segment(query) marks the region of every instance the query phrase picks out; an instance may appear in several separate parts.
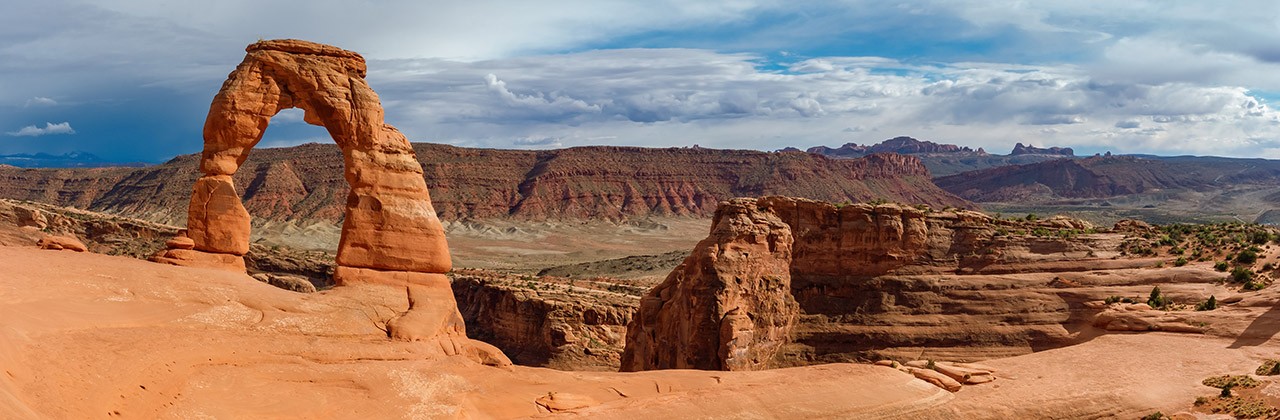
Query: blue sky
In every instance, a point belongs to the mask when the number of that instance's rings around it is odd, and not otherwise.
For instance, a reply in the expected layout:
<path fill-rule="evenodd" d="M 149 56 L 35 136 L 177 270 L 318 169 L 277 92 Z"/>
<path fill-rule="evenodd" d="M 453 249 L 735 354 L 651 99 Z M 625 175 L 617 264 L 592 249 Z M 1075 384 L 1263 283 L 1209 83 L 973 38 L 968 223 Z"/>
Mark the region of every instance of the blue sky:
<path fill-rule="evenodd" d="M 718 2 L 656 1 L 385 1 L 381 2 L 229 0 L 198 5 L 159 0 L 49 1 L 7 6 L 0 18 L 0 153 L 87 151 L 116 161 L 159 161 L 199 150 L 207 105 L 225 77 L 243 57 L 243 46 L 260 38 L 299 38 L 338 45 L 364 54 L 369 61 L 369 82 L 381 95 L 389 120 L 411 139 L 478 147 L 539 148 L 600 144 L 773 149 L 874 142 L 901 135 L 1006 153 L 1015 142 L 1072 147 L 1081 152 L 1189 154 L 1280 158 L 1280 115 L 1272 108 L 1280 98 L 1280 2 L 1105 1 L 861 1 L 795 2 L 742 0 Z M 277 115 L 259 147 L 330 141 L 323 129 L 304 124 L 296 111 Z"/>

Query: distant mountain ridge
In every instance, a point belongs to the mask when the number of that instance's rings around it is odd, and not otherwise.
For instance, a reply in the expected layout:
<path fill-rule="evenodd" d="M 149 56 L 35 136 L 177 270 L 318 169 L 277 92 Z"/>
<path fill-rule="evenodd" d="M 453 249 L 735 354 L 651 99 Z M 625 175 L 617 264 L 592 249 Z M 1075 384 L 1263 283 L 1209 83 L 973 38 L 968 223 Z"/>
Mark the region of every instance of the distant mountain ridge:
<path fill-rule="evenodd" d="M 971 204 L 934 186 L 929 170 L 914 156 L 878 153 L 857 159 L 833 159 L 811 154 L 689 148 L 652 148 L 597 146 L 535 151 L 464 148 L 438 144 L 414 143 L 436 209 L 443 220 L 505 218 L 530 219 L 620 219 L 651 216 L 711 216 L 720 201 L 739 196 L 792 195 L 836 202 L 881 199 L 910 203 L 964 207 Z M 142 168 L 32 169 L 0 168 L 0 197 L 71 206 L 175 224 L 184 222 L 199 155 L 182 155 L 163 164 Z M 234 178 L 250 214 L 267 221 L 340 221 L 347 193 L 341 151 L 333 144 L 311 144 L 287 148 L 254 150 Z"/>
<path fill-rule="evenodd" d="M 1030 164 L 991 168 L 954 175 L 934 178 L 937 185 L 964 198 L 978 202 L 1029 202 L 1058 199 L 1103 198 L 1162 191 L 1210 191 L 1243 185 L 1280 186 L 1280 160 L 1180 156 L 1176 157 L 1094 156 L 1080 159 L 1060 159 Z"/>
<path fill-rule="evenodd" d="M 108 161 L 87 152 L 71 152 L 60 155 L 45 153 L 23 154 L 0 154 L 0 165 L 5 165 L 23 168 L 81 168 L 117 166 L 132 167 L 138 167 L 145 166 L 145 163 L 135 162 L 124 163 Z"/>
<path fill-rule="evenodd" d="M 1023 145 L 1020 141 L 1014 147 L 1010 155 L 1016 156 L 1019 155 L 1057 155 L 1070 157 L 1075 155 L 1072 148 L 1054 147 L 1040 148 L 1030 145 Z"/>
<path fill-rule="evenodd" d="M 922 141 L 908 136 L 900 136 L 872 145 L 859 145 L 855 143 L 847 143 L 837 148 L 831 148 L 824 146 L 809 147 L 806 152 L 835 157 L 860 157 L 876 153 L 921 154 L 930 154 L 941 153 L 952 154 L 957 153 L 986 155 L 985 151 L 980 148 L 976 151 L 968 147 L 964 147 L 951 144 L 941 144 L 929 141 Z"/>
<path fill-rule="evenodd" d="M 1017 143 L 1011 155 L 991 155 L 982 148 L 975 150 L 969 147 L 918 140 L 908 136 L 898 136 L 873 145 L 859 145 L 855 143 L 849 143 L 837 148 L 819 146 L 808 148 L 806 152 L 840 159 L 859 157 L 874 153 L 893 153 L 913 155 L 920 159 L 934 176 L 945 176 L 975 170 L 1004 166 L 1033 163 L 1042 161 L 1073 157 L 1073 149 L 1060 147 L 1038 148 Z M 798 150 L 790 147 L 782 151 Z"/>

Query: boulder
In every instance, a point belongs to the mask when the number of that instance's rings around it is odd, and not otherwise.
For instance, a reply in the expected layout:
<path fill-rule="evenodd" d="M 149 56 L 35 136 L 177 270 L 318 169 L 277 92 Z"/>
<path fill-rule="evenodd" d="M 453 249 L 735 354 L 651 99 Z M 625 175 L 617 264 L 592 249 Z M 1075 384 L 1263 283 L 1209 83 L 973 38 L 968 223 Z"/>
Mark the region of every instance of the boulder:
<path fill-rule="evenodd" d="M 192 239 L 186 236 L 178 236 L 169 240 L 165 243 L 167 249 L 182 249 L 187 250 L 194 249 L 195 243 Z"/>
<path fill-rule="evenodd" d="M 60 250 L 67 250 L 79 252 L 84 252 L 88 250 L 85 244 L 75 237 L 55 235 L 48 235 L 38 240 L 37 244 L 41 249 Z"/>
<path fill-rule="evenodd" d="M 252 276 L 253 278 L 276 287 L 287 290 L 303 293 L 311 293 L 317 291 L 315 285 L 305 277 L 287 274 L 271 273 L 257 273 Z"/>
<path fill-rule="evenodd" d="M 950 392 L 957 392 L 962 388 L 962 384 L 954 379 L 934 370 L 910 367 L 904 367 L 905 371 L 914 375 L 915 377 L 946 390 Z"/>

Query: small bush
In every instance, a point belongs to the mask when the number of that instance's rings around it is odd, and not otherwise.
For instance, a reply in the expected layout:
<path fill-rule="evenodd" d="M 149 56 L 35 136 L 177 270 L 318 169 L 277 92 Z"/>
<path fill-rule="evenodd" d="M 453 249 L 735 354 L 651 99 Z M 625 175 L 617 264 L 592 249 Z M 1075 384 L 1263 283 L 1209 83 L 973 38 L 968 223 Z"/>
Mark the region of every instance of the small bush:
<path fill-rule="evenodd" d="M 1216 296 L 1211 295 L 1206 301 L 1196 305 L 1195 310 L 1200 311 L 1204 311 L 1213 310 L 1217 308 Z"/>
<path fill-rule="evenodd" d="M 1166 308 L 1171 302 L 1163 295 L 1158 286 L 1155 286 L 1152 290 L 1147 301 L 1148 305 L 1153 308 Z"/>
<path fill-rule="evenodd" d="M 1104 303 L 1109 304 L 1120 302 L 1123 299 L 1119 296 L 1110 296 L 1104 299 Z"/>
<path fill-rule="evenodd" d="M 1253 278 L 1254 274 L 1252 270 L 1244 267 L 1236 267 L 1231 270 L 1230 281 L 1237 283 L 1243 283 L 1250 282 Z"/>
<path fill-rule="evenodd" d="M 1214 268 L 1215 270 L 1220 272 L 1224 272 L 1228 270 L 1229 266 L 1228 262 L 1224 261 L 1220 261 L 1220 262 L 1215 263 Z"/>
<path fill-rule="evenodd" d="M 1254 388 L 1260 384 L 1257 380 L 1245 375 L 1221 375 L 1204 379 L 1201 384 L 1216 388 L 1234 387 L 1249 388 Z"/>
<path fill-rule="evenodd" d="M 1189 261 L 1184 257 L 1178 257 L 1172 264 L 1176 267 L 1181 267 L 1186 265 Z"/>
<path fill-rule="evenodd" d="M 1256 281 L 1250 280 L 1244 284 L 1243 289 L 1250 291 L 1256 291 L 1264 289 L 1266 286 L 1264 283 Z"/>
<path fill-rule="evenodd" d="M 1272 359 L 1268 359 L 1260 366 L 1256 369 L 1255 373 L 1260 376 L 1269 376 L 1280 375 L 1280 361 Z"/>
<path fill-rule="evenodd" d="M 1252 249 L 1247 249 L 1240 252 L 1236 257 L 1236 262 L 1243 264 L 1252 264 L 1257 261 L 1257 253 Z"/>
<path fill-rule="evenodd" d="M 1156 412 L 1142 417 L 1142 420 L 1157 420 L 1166 419 L 1165 415 L 1161 412 Z"/>

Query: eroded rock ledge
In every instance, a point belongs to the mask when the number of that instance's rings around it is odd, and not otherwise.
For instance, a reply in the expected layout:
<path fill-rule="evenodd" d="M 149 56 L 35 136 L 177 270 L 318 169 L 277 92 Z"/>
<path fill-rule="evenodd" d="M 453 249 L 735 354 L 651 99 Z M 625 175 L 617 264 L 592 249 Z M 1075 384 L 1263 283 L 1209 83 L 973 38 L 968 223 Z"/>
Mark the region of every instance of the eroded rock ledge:
<path fill-rule="evenodd" d="M 1223 278 L 1204 265 L 1157 268 L 1160 258 L 1140 258 L 1121 252 L 1127 233 L 1096 228 L 1086 222 L 1060 217 L 1043 220 L 1002 220 L 971 211 L 884 204 L 841 205 L 786 197 L 742 198 L 720 203 L 710 234 L 665 281 L 649 292 L 629 325 L 622 371 L 676 368 L 747 370 L 840 361 L 892 359 L 980 360 L 1021 354 L 1074 343 L 1104 308 L 1094 304 L 1111 295 L 1139 296 L 1158 282 L 1172 294 L 1203 300 L 1208 285 Z"/>

